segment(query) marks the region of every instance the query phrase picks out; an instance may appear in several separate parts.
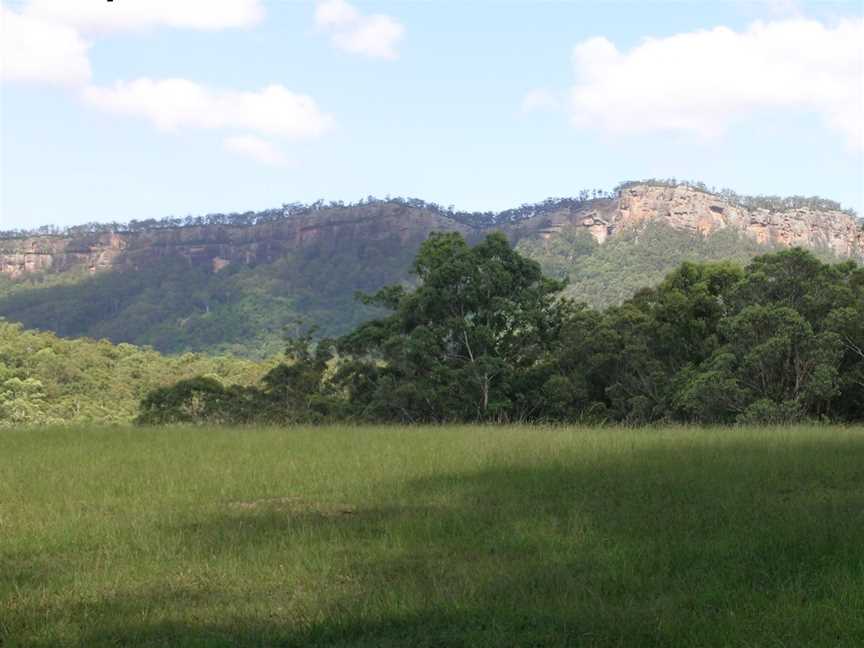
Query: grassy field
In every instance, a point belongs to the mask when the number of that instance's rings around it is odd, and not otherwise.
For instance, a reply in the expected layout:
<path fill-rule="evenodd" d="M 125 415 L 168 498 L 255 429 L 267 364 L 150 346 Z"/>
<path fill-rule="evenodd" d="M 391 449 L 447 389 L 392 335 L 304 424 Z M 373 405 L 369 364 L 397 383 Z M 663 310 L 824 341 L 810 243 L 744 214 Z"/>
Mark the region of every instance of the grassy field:
<path fill-rule="evenodd" d="M 864 428 L 708 429 L 673 428 L 644 430 L 516 427 L 224 429 L 136 429 L 121 428 L 0 430 L 0 642 L 1 646 L 411 646 L 864 646 Z"/>

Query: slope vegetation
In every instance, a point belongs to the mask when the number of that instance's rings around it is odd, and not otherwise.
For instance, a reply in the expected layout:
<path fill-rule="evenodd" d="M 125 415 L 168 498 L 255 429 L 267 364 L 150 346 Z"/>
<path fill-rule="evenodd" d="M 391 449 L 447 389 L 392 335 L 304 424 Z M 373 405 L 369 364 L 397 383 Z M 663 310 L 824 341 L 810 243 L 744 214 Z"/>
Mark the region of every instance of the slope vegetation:
<path fill-rule="evenodd" d="M 165 357 L 153 350 L 125 344 L 115 345 L 107 341 L 60 339 L 53 334 L 22 330 L 21 325 L 0 321 L 0 427 L 58 422 L 96 421 L 104 423 L 129 421 L 137 412 L 140 399 L 152 389 L 197 375 L 206 375 L 226 384 L 250 384 L 258 381 L 272 363 L 258 363 L 231 357 L 211 357 L 188 353 L 177 357 Z"/>
<path fill-rule="evenodd" d="M 233 354 L 261 358 L 279 351 L 284 328 L 300 315 L 316 324 L 323 335 L 341 335 L 380 312 L 354 301 L 356 291 L 373 292 L 386 284 L 415 282 L 409 271 L 411 260 L 431 232 L 456 231 L 473 244 L 493 230 L 501 230 L 522 253 L 539 261 L 547 274 L 569 281 L 567 295 L 597 307 L 620 303 L 640 288 L 656 284 L 682 261 L 734 260 L 742 264 L 762 252 L 799 245 L 829 260 L 864 257 L 864 236 L 854 218 L 833 202 L 815 198 L 748 198 L 684 184 L 653 182 L 622 185 L 614 194 L 584 192 L 574 199 L 556 199 L 495 214 L 457 212 L 414 199 L 367 200 L 355 205 L 285 205 L 282 210 L 136 223 L 82 226 L 64 231 L 10 232 L 0 239 L 0 317 L 70 337 L 85 336 L 154 347 L 167 354 L 188 351 Z"/>

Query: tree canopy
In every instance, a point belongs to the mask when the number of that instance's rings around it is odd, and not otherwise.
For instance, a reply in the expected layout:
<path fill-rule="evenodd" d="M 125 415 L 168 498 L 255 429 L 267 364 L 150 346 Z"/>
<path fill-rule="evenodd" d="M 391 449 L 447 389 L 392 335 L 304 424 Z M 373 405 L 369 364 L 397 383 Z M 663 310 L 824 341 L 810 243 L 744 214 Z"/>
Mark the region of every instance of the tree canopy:
<path fill-rule="evenodd" d="M 197 405 L 212 420 L 242 422 L 251 420 L 290 421 L 346 420 L 391 422 L 616 421 L 638 424 L 659 421 L 710 423 L 864 420 L 864 270 L 852 262 L 826 264 L 801 248 L 760 256 L 745 267 L 730 262 L 682 264 L 657 287 L 644 289 L 620 305 L 598 311 L 561 295 L 565 283 L 544 276 L 538 263 L 521 255 L 498 233 L 472 248 L 457 233 L 433 234 L 422 246 L 413 264 L 416 288 L 393 285 L 359 299 L 390 312 L 333 341 L 298 337 L 290 347 L 290 361 L 273 369 L 258 387 L 229 392 L 220 386 L 183 383 L 161 390 L 158 402 L 180 405 L 159 409 L 153 399 L 142 404 L 142 421 L 188 420 L 189 398 L 209 399 L 212 407 Z"/>
<path fill-rule="evenodd" d="M 0 320 L 0 426 L 68 422 L 127 422 L 137 415 L 140 400 L 157 387 L 173 385 L 179 380 L 202 376 L 221 385 L 255 385 L 275 362 L 271 361 L 257 363 L 233 357 L 213 357 L 189 353 L 171 357 L 162 355 L 151 349 L 125 344 L 116 345 L 104 340 L 64 340 L 51 333 L 24 330 L 20 325 Z"/>

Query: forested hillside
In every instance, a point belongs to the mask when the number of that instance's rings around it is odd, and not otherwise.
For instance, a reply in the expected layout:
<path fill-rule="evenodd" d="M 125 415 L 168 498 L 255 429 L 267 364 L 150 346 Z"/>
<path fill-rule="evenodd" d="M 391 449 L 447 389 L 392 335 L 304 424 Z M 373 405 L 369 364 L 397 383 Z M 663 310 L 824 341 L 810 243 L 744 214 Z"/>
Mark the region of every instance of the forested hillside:
<path fill-rule="evenodd" d="M 578 302 L 583 302 L 598 308 L 620 304 L 643 288 L 658 285 L 670 271 L 685 262 L 731 261 L 743 265 L 758 255 L 777 249 L 773 246 L 760 244 L 733 231 L 724 230 L 705 236 L 695 236 L 661 223 L 648 223 L 643 229 L 625 232 L 600 244 L 583 228 L 566 225 L 555 238 L 548 241 L 526 239 L 516 246 L 518 251 L 539 262 L 544 272 L 551 277 L 567 281 L 563 293 Z M 838 260 L 831 253 L 823 250 L 819 256 L 827 261 Z"/>
<path fill-rule="evenodd" d="M 543 275 L 540 265 L 511 248 L 503 234 L 494 234 L 472 248 L 456 233 L 433 234 L 423 245 L 412 267 L 421 281 L 413 291 L 395 284 L 363 299 L 389 310 L 390 315 L 367 322 L 339 340 L 323 340 L 314 347 L 310 336 L 296 338 L 288 349 L 290 362 L 274 367 L 257 387 L 229 388 L 204 376 L 153 391 L 142 403 L 141 423 L 276 423 L 344 420 L 382 422 L 610 422 L 785 423 L 802 420 L 864 421 L 864 270 L 852 262 L 829 265 L 798 248 L 758 257 L 745 267 L 730 263 L 684 263 L 654 288 L 645 288 L 621 305 L 599 311 L 559 296 L 564 284 Z"/>
<path fill-rule="evenodd" d="M 356 291 L 371 292 L 387 284 L 403 282 L 411 286 L 415 280 L 408 270 L 416 248 L 392 246 L 385 257 L 362 256 L 353 249 L 327 256 L 305 249 L 270 263 L 228 266 L 216 273 L 204 266 L 191 266 L 182 259 L 169 258 L 145 272 L 71 273 L 46 273 L 35 278 L 14 281 L 0 277 L 0 315 L 31 328 L 50 330 L 64 337 L 86 337 L 151 346 L 163 353 L 200 352 L 263 358 L 281 352 L 284 327 L 299 315 L 316 324 L 321 335 L 340 336 L 382 311 L 355 300 Z M 734 260 L 743 264 L 757 254 L 771 249 L 727 230 L 699 238 L 662 224 L 651 224 L 642 231 L 627 232 L 601 245 L 583 228 L 569 225 L 548 242 L 526 237 L 517 246 L 518 251 L 540 262 L 547 275 L 568 281 L 565 295 L 599 308 L 620 303 L 641 288 L 659 283 L 668 271 L 684 261 Z"/>
<path fill-rule="evenodd" d="M 142 422 L 275 423 L 344 420 L 410 422 L 479 421 L 774 422 L 810 419 L 855 421 L 864 419 L 864 269 L 851 262 L 827 264 L 799 248 L 757 257 L 745 267 L 732 263 L 683 263 L 655 288 L 645 288 L 622 304 L 598 310 L 562 297 L 565 283 L 543 274 L 541 265 L 512 248 L 500 233 L 473 247 L 455 233 L 441 233 L 426 240 L 411 267 L 418 285 L 395 284 L 358 300 L 374 317 L 338 339 L 315 340 L 310 329 L 295 328 L 293 337 L 280 330 L 279 356 L 262 362 L 196 354 L 164 356 L 149 348 L 84 339 L 69 340 L 0 320 L 0 425 L 70 421 L 123 422 L 138 416 Z M 146 289 L 157 304 L 158 285 Z"/>
<path fill-rule="evenodd" d="M 136 416 L 140 399 L 154 388 L 197 375 L 204 375 L 223 384 L 255 384 L 273 363 L 258 363 L 231 357 L 211 357 L 188 353 L 175 357 L 165 357 L 155 351 L 126 344 L 114 345 L 107 341 L 61 339 L 53 334 L 22 330 L 21 325 L 0 321 L 0 426 L 20 424 L 42 424 L 55 422 L 127 422 Z"/>
<path fill-rule="evenodd" d="M 326 257 L 299 254 L 261 265 L 227 267 L 216 274 L 203 267 L 191 267 L 181 259 L 168 259 L 144 272 L 113 272 L 90 275 L 47 274 L 38 281 L 0 279 L 0 315 L 34 329 L 50 330 L 63 337 L 86 337 L 150 346 L 164 353 L 199 352 L 244 356 L 259 359 L 281 352 L 284 327 L 300 314 L 319 325 L 323 334 L 340 335 L 376 312 L 353 299 L 356 290 L 371 290 L 406 277 L 411 251 L 407 249 L 405 262 L 391 256 L 386 264 L 363 262 L 352 255 Z"/>
<path fill-rule="evenodd" d="M 299 316 L 317 325 L 320 335 L 339 336 L 383 311 L 354 299 L 356 291 L 373 292 L 388 284 L 414 285 L 416 277 L 410 273 L 411 260 L 431 232 L 454 231 L 473 244 L 492 231 L 501 231 L 521 253 L 539 262 L 546 275 L 568 281 L 565 295 L 598 308 L 619 304 L 643 287 L 656 285 L 683 261 L 733 261 L 744 264 L 760 253 L 800 245 L 825 260 L 864 259 L 864 236 L 856 219 L 836 203 L 818 198 L 745 197 L 729 191 L 713 192 L 698 183 L 654 180 L 620 185 L 614 192 L 583 191 L 574 198 L 554 199 L 498 213 L 465 213 L 413 199 L 364 200 L 356 204 L 289 205 L 265 212 L 115 224 L 92 224 L 62 230 L 47 228 L 34 232 L 8 232 L 0 240 L 0 316 L 31 329 L 49 330 L 65 337 L 89 337 L 152 347 L 164 353 L 199 352 L 265 358 L 281 351 L 283 328 Z"/>

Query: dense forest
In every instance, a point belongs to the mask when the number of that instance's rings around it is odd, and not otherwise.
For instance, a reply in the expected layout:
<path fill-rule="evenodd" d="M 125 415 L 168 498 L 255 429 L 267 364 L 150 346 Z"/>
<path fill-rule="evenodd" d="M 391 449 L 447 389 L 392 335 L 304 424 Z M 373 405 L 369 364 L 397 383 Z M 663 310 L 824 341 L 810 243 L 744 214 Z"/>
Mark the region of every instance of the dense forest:
<path fill-rule="evenodd" d="M 86 337 L 151 347 L 163 353 L 195 352 L 236 355 L 260 359 L 282 352 L 284 328 L 300 315 L 317 326 L 319 335 L 337 337 L 383 312 L 378 308 L 355 300 L 356 291 L 373 292 L 393 282 L 413 285 L 417 277 L 409 272 L 417 247 L 404 244 L 395 234 L 375 241 L 340 240 L 336 251 L 309 245 L 268 263 L 230 265 L 214 274 L 207 266 L 190 266 L 184 259 L 168 257 L 140 272 L 116 271 L 91 275 L 85 271 L 45 272 L 14 280 L 0 276 L 0 316 L 23 324 L 28 329 L 50 330 L 64 337 Z M 733 260 L 744 265 L 756 255 L 772 250 L 732 231 L 721 231 L 700 238 L 659 223 L 650 223 L 644 229 L 622 232 L 599 245 L 584 228 L 569 225 L 548 241 L 526 236 L 516 247 L 520 252 L 538 261 L 548 276 L 567 281 L 564 295 L 598 308 L 619 304 L 643 287 L 655 285 L 683 261 Z"/>
<path fill-rule="evenodd" d="M 655 288 L 644 289 L 620 305 L 596 309 L 566 298 L 566 281 L 545 275 L 540 264 L 523 256 L 498 234 L 471 248 L 457 234 L 440 234 L 428 239 L 412 264 L 416 282 L 396 284 L 363 297 L 357 304 L 374 317 L 342 336 L 320 340 L 316 330 L 294 330 L 282 362 L 184 354 L 166 357 L 149 348 L 91 340 L 66 340 L 0 320 L 0 424 L 82 421 L 121 422 L 138 415 L 141 422 L 283 422 L 336 420 L 414 422 L 477 421 L 623 421 L 633 423 L 657 421 L 722 422 L 814 420 L 855 421 L 864 419 L 864 270 L 851 262 L 827 264 L 799 248 L 761 256 L 746 264 L 684 262 Z M 261 323 L 251 309 L 235 315 L 250 336 Z M 285 327 L 279 325 L 272 338 L 283 339 Z"/>
<path fill-rule="evenodd" d="M 760 256 L 744 267 L 731 262 L 682 264 L 655 288 L 645 288 L 619 306 L 598 310 L 560 296 L 566 282 L 544 276 L 540 264 L 512 249 L 503 235 L 494 234 L 472 248 L 457 233 L 433 234 L 423 245 L 411 267 L 418 281 L 414 290 L 401 283 L 361 297 L 364 302 L 390 311 L 339 338 L 314 342 L 311 330 L 293 337 L 287 348 L 287 361 L 269 370 L 258 386 L 232 385 L 204 375 L 151 391 L 142 402 L 139 422 L 279 423 L 339 420 L 386 422 L 617 422 L 780 423 L 801 420 L 864 421 L 864 270 L 851 261 L 827 265 L 805 250 L 793 249 Z"/>
<path fill-rule="evenodd" d="M 565 226 L 555 237 L 548 240 L 524 239 L 517 246 L 517 250 L 539 263 L 544 273 L 551 277 L 565 281 L 564 294 L 578 302 L 584 302 L 596 308 L 603 308 L 622 303 L 643 288 L 660 284 L 667 274 L 684 262 L 732 261 L 744 266 L 756 256 L 775 250 L 771 246 L 763 245 L 733 230 L 720 230 L 709 235 L 695 237 L 688 233 L 661 223 L 652 222 L 637 230 L 622 231 L 600 244 L 583 227 Z M 812 251 L 824 261 L 837 261 L 835 257 L 827 251 Z"/>
<path fill-rule="evenodd" d="M 416 281 L 409 268 L 422 238 L 416 235 L 407 245 L 396 226 L 386 232 L 359 240 L 344 235 L 294 249 L 280 257 L 231 264 L 214 273 L 209 265 L 195 265 L 178 255 L 130 272 L 120 269 L 92 274 L 84 268 L 42 271 L 13 279 L 0 274 L 0 317 L 23 324 L 26 329 L 50 330 L 65 338 L 85 337 L 152 347 L 162 353 L 200 352 L 263 359 L 281 352 L 283 328 L 300 315 L 317 327 L 319 336 L 339 337 L 365 321 L 382 314 L 380 308 L 354 300 L 356 291 L 373 292 L 386 285 L 400 283 L 410 286 Z M 655 221 L 641 228 L 618 232 L 600 246 L 584 228 L 569 224 L 550 237 L 518 234 L 517 250 L 538 262 L 546 275 L 567 282 L 564 295 L 599 309 L 619 305 L 644 286 L 655 286 L 680 263 L 731 260 L 742 264 L 773 249 L 729 230 L 698 237 Z M 635 185 L 684 186 L 718 194 L 735 203 L 752 207 L 838 209 L 838 203 L 815 197 L 747 197 L 694 182 L 654 179 L 620 184 L 612 192 L 585 189 L 572 198 L 553 199 L 501 212 L 464 212 L 415 199 L 389 198 L 381 200 L 370 196 L 354 205 L 365 206 L 363 214 L 396 213 L 407 215 L 415 208 L 477 228 L 511 224 L 534 216 L 584 208 L 596 200 L 608 200 Z M 9 237 L 9 251 L 15 251 L 15 238 L 34 234 L 79 237 L 82 242 L 103 231 L 141 232 L 153 229 L 221 225 L 246 226 L 317 214 L 326 220 L 346 204 L 319 201 L 310 205 L 295 203 L 266 211 L 102 224 L 93 223 L 69 228 L 46 227 L 31 231 L 0 232 L 0 238 Z M 836 260 L 826 250 L 812 250 L 824 261 Z"/>
<path fill-rule="evenodd" d="M 353 299 L 357 290 L 374 290 L 384 285 L 405 279 L 415 250 L 401 248 L 398 239 L 373 246 L 351 241 L 341 253 L 325 256 L 316 249 L 306 248 L 267 264 L 231 265 L 214 274 L 207 266 L 190 267 L 182 258 L 169 257 L 141 272 L 71 273 L 44 273 L 20 280 L 0 279 L 0 316 L 24 324 L 25 328 L 52 331 L 64 337 L 87 337 L 152 347 L 163 353 L 204 352 L 211 354 L 230 354 L 260 359 L 282 352 L 283 329 L 300 314 L 320 325 L 322 334 L 339 335 L 380 312 Z"/>
<path fill-rule="evenodd" d="M 160 386 L 172 384 L 179 380 L 201 375 L 224 384 L 256 384 L 276 361 L 258 363 L 231 357 L 211 357 L 189 353 L 173 357 L 162 356 L 154 350 L 125 344 L 115 345 L 107 341 L 61 339 L 53 334 L 25 330 L 19 325 L 0 320 L 0 425 L 43 424 L 66 422 L 128 422 L 137 414 L 139 401 L 150 391 Z"/>

